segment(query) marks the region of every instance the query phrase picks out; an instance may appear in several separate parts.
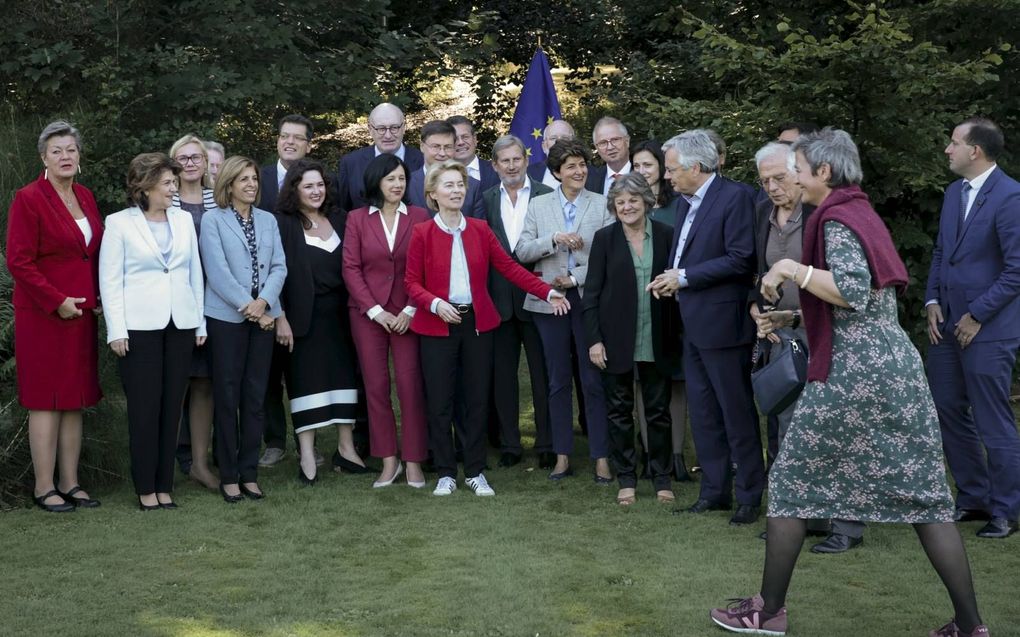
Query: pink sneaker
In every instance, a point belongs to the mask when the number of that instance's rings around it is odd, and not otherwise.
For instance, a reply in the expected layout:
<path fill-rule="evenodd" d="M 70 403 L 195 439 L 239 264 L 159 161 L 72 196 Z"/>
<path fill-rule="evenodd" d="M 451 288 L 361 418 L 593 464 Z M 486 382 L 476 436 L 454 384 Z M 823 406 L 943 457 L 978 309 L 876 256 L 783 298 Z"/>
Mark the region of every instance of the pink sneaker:
<path fill-rule="evenodd" d="M 775 614 L 764 612 L 764 603 L 760 593 L 750 598 L 740 599 L 733 599 L 727 608 L 718 608 L 711 611 L 710 616 L 715 623 L 728 631 L 740 633 L 776 636 L 786 636 L 787 624 L 787 615 L 785 606 Z"/>
<path fill-rule="evenodd" d="M 954 619 L 944 626 L 938 629 L 929 632 L 929 637 L 989 637 L 990 634 L 988 628 L 984 625 L 978 625 L 970 632 L 964 632 L 957 625 Z"/>

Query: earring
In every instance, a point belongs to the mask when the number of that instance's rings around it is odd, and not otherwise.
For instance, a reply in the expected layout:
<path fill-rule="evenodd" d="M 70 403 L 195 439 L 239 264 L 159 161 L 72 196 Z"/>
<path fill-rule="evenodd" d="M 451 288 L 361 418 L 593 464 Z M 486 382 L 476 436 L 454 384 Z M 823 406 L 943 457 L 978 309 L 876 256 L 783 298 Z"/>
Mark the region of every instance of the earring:
<path fill-rule="evenodd" d="M 48 168 L 47 166 L 44 170 L 44 179 L 48 179 Z"/>
<path fill-rule="evenodd" d="M 80 163 L 79 163 L 77 167 L 77 171 L 80 176 L 82 173 L 82 171 Z"/>

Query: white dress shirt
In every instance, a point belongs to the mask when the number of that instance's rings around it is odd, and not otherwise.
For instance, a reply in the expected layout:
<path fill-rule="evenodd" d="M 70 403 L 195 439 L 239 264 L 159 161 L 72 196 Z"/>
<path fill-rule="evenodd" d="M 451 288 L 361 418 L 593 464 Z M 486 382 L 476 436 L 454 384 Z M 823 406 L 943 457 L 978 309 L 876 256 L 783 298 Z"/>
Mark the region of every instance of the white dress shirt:
<path fill-rule="evenodd" d="M 83 235 L 84 240 L 86 247 L 90 244 L 93 234 L 88 218 L 85 217 L 81 219 L 75 219 L 75 221 Z"/>
<path fill-rule="evenodd" d="M 405 204 L 401 201 L 398 205 L 392 229 L 387 228 L 386 224 L 381 214 L 378 215 L 379 222 L 382 226 L 387 242 L 388 247 L 391 253 L 393 252 L 398 229 L 401 221 L 401 215 L 406 216 L 408 212 Z M 370 308 L 366 313 L 367 317 L 372 320 L 385 309 L 378 304 Z M 408 305 L 401 310 L 409 316 L 413 317 L 416 309 L 414 306 Z M 380 212 L 379 208 L 375 206 L 369 206 L 369 216 Z"/>
<path fill-rule="evenodd" d="M 689 204 L 689 209 L 684 220 L 678 240 L 674 264 L 673 267 L 678 268 L 688 235 L 695 219 L 698 210 L 710 186 L 716 177 L 716 173 L 712 173 L 709 177 L 693 195 L 681 195 Z M 686 268 L 679 270 L 678 277 L 681 288 L 686 288 L 688 285 L 686 274 Z"/>
<path fill-rule="evenodd" d="M 471 162 L 465 165 L 466 170 L 469 176 L 470 177 L 475 179 L 481 182 L 481 175 L 480 170 L 479 159 L 477 155 L 475 155 Z"/>
<path fill-rule="evenodd" d="M 516 203 L 511 202 L 508 192 L 501 181 L 499 188 L 500 194 L 501 219 L 508 239 L 511 252 L 515 249 L 522 231 L 530 199 L 530 179 L 526 178 L 523 186 L 517 192 L 517 199 Z"/>
<path fill-rule="evenodd" d="M 397 150 L 392 153 L 403 161 L 405 156 L 405 147 L 403 143 Z M 373 147 L 376 158 L 377 157 L 382 154 L 383 154 L 376 145 Z"/>
<path fill-rule="evenodd" d="M 440 214 L 436 214 L 434 221 L 441 230 L 453 236 L 453 242 L 451 252 L 451 260 L 449 294 L 448 302 L 455 305 L 460 304 L 470 304 L 472 300 L 467 262 L 462 239 L 462 233 L 466 228 L 466 219 L 462 214 L 460 224 L 455 228 L 448 228 L 443 221 Z M 435 314 L 440 299 L 433 299 L 430 309 Z"/>
<path fill-rule="evenodd" d="M 277 166 L 277 174 L 278 190 L 282 189 L 282 185 L 286 175 L 287 169 L 282 163 L 282 160 L 278 159 Z"/>
<path fill-rule="evenodd" d="M 615 181 L 614 175 L 626 175 L 632 171 L 632 166 L 630 160 L 618 171 L 613 171 L 607 164 L 606 169 L 606 175 L 601 194 L 607 195 L 610 188 Z"/>

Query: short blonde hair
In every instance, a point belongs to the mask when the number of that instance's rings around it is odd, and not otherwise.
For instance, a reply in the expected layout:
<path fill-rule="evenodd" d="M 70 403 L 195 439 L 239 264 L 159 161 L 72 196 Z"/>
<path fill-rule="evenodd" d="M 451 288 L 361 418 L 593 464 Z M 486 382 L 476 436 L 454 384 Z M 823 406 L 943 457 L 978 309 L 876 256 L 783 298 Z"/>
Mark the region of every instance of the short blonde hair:
<path fill-rule="evenodd" d="M 433 211 L 438 211 L 438 204 L 432 195 L 438 187 L 440 176 L 443 173 L 452 170 L 458 172 L 461 176 L 465 184 L 465 188 L 469 187 L 467 171 L 463 164 L 453 159 L 449 159 L 431 167 L 426 176 L 424 186 L 426 203 L 429 209 Z"/>
<path fill-rule="evenodd" d="M 169 153 L 170 157 L 176 161 L 176 155 L 184 145 L 193 143 L 198 145 L 201 151 L 205 165 L 205 169 L 201 181 L 202 188 L 211 188 L 211 180 L 208 170 L 209 164 L 207 148 L 205 142 L 193 133 L 189 133 L 175 141 L 171 147 Z"/>
<path fill-rule="evenodd" d="M 225 159 L 221 167 L 214 185 L 214 200 L 218 207 L 225 209 L 231 206 L 232 199 L 231 190 L 234 183 L 244 170 L 249 167 L 254 168 L 257 177 L 259 173 L 258 166 L 252 159 L 244 156 L 236 155 Z M 261 194 L 261 183 L 259 182 L 254 205 L 258 205 Z"/>

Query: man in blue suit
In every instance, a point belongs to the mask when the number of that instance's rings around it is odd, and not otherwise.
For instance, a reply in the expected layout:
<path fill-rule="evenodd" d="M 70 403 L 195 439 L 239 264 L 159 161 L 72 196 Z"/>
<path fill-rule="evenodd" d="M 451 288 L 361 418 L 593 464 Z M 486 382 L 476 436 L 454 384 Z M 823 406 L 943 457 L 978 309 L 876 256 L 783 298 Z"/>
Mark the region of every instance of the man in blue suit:
<path fill-rule="evenodd" d="M 754 214 L 751 196 L 738 185 L 717 175 L 718 155 L 711 138 L 702 130 L 690 130 L 671 139 L 664 145 L 666 174 L 680 198 L 670 260 L 673 267 L 655 278 L 647 288 L 658 296 L 676 294 L 684 326 L 683 340 L 684 362 L 693 436 L 703 473 L 699 498 L 687 511 L 693 513 L 730 509 L 734 485 L 738 508 L 729 522 L 735 525 L 752 523 L 758 518 L 765 481 L 764 462 L 750 380 L 751 351 L 755 328 L 746 309 L 754 268 Z"/>
<path fill-rule="evenodd" d="M 630 158 L 629 144 L 630 139 L 628 130 L 620 120 L 607 116 L 598 120 L 593 129 L 593 142 L 600 157 L 605 164 L 598 166 L 592 166 L 589 171 L 585 189 L 605 196 L 617 176 L 630 173 L 632 169 Z"/>
<path fill-rule="evenodd" d="M 425 176 L 430 167 L 454 157 L 456 145 L 456 129 L 445 120 L 435 120 L 425 124 L 421 131 L 421 151 L 424 157 L 424 166 L 410 173 L 407 186 L 406 199 L 412 204 L 428 209 L 424 192 Z M 468 191 L 464 199 L 461 210 L 465 216 L 486 219 L 481 183 L 469 175 L 468 180 Z"/>
<path fill-rule="evenodd" d="M 368 118 L 368 128 L 373 144 L 347 154 L 340 161 L 338 171 L 338 201 L 341 208 L 348 211 L 369 205 L 364 198 L 364 171 L 371 160 L 382 153 L 391 153 L 401 158 L 407 166 L 409 173 L 418 170 L 423 166 L 423 155 L 418 149 L 406 146 L 403 142 L 406 125 L 404 114 L 399 107 L 389 103 L 381 103 L 372 110 Z"/>
<path fill-rule="evenodd" d="M 1004 538 L 1016 531 L 1020 510 L 1020 438 L 1009 402 L 1012 371 L 1020 341 L 1020 185 L 996 166 L 996 159 L 1005 146 L 1000 128 L 985 118 L 971 118 L 956 126 L 946 149 L 950 170 L 961 177 L 947 188 L 928 281 L 926 310 L 929 336 L 928 375 L 942 431 L 944 449 L 958 489 L 956 517 L 957 521 L 988 520 L 976 535 L 986 538 Z"/>
<path fill-rule="evenodd" d="M 480 159 L 477 154 L 477 139 L 473 124 L 469 119 L 461 115 L 450 116 L 446 121 L 454 127 L 456 135 L 454 158 L 465 166 L 469 176 L 479 181 L 483 192 L 500 184 L 501 180 L 490 162 Z"/>
<path fill-rule="evenodd" d="M 313 123 L 305 116 L 298 114 L 289 114 L 279 120 L 277 140 L 278 161 L 274 164 L 267 164 L 260 168 L 260 199 L 256 206 L 269 212 L 275 212 L 279 190 L 287 170 L 292 163 L 303 158 L 310 152 L 313 133 Z"/>

